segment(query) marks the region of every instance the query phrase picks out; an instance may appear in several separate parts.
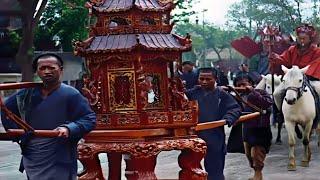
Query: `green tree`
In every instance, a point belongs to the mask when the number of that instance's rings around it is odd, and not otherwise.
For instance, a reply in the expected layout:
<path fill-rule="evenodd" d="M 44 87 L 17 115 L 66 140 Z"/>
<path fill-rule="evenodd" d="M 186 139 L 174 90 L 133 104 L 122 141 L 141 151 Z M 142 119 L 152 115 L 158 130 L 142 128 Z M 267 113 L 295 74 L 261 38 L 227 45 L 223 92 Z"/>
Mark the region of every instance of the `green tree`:
<path fill-rule="evenodd" d="M 185 53 L 184 54 L 183 58 L 185 58 L 185 60 L 193 61 L 195 64 L 196 60 L 203 59 L 204 57 L 204 51 L 202 51 L 206 48 L 204 43 L 204 39 L 203 36 L 198 32 L 201 32 L 201 29 L 199 25 L 192 24 L 188 22 L 183 23 L 181 22 L 176 25 L 174 30 L 175 32 L 176 33 L 182 36 L 186 36 L 186 34 L 190 34 L 191 35 L 192 43 L 192 48 L 191 52 Z"/>
<path fill-rule="evenodd" d="M 48 4 L 44 13 L 43 14 L 37 30 L 36 39 L 37 44 L 41 44 L 41 42 L 45 42 L 49 43 L 53 41 L 54 37 L 59 37 L 62 48 L 65 51 L 73 51 L 72 42 L 75 40 L 82 40 L 87 38 L 88 34 L 88 10 L 83 6 L 87 0 L 49 0 Z M 188 17 L 195 12 L 190 10 L 191 5 L 194 0 L 175 0 L 174 2 L 176 5 L 176 9 L 178 9 L 174 14 L 174 19 L 177 21 L 188 21 Z M 36 48 L 41 49 L 41 46 Z"/>
<path fill-rule="evenodd" d="M 176 4 L 176 9 L 174 11 L 173 15 L 173 19 L 174 21 L 178 21 L 189 22 L 189 18 L 191 14 L 192 15 L 196 13 L 195 11 L 191 10 L 193 4 L 199 2 L 199 0 L 174 0 L 175 6 Z"/>
<path fill-rule="evenodd" d="M 225 30 L 212 24 L 207 24 L 203 25 L 187 23 L 178 23 L 175 28 L 175 32 L 181 35 L 184 35 L 188 33 L 191 35 L 192 43 L 192 51 L 186 55 L 189 55 L 183 58 L 197 58 L 195 59 L 190 59 L 193 61 L 197 60 L 201 60 L 201 66 L 208 66 L 209 62 L 206 62 L 206 57 L 209 52 L 213 51 L 217 54 L 218 60 L 222 60 L 221 53 L 226 50 L 229 52 L 229 58 L 232 59 L 232 49 L 230 44 L 232 40 L 236 38 L 239 34 L 235 31 Z"/>
<path fill-rule="evenodd" d="M 231 6 L 228 12 L 228 22 L 229 26 L 250 36 L 255 38 L 257 34 L 255 33 L 258 28 L 269 24 L 276 25 L 280 25 L 281 29 L 285 32 L 290 33 L 298 25 L 305 22 L 319 24 L 319 8 L 318 1 L 314 0 L 273 0 L 243 0 L 240 2 L 236 3 Z M 313 13 L 310 13 L 310 4 L 314 4 L 312 8 Z"/>
<path fill-rule="evenodd" d="M 88 34 L 88 28 L 87 30 L 88 22 L 88 10 L 84 6 L 86 0 L 50 0 L 44 13 L 38 28 L 36 39 L 37 42 L 43 41 L 52 42 L 55 38 L 60 40 L 61 46 L 64 51 L 72 51 L 73 49 L 72 44 L 73 40 L 83 39 L 87 38 Z"/>

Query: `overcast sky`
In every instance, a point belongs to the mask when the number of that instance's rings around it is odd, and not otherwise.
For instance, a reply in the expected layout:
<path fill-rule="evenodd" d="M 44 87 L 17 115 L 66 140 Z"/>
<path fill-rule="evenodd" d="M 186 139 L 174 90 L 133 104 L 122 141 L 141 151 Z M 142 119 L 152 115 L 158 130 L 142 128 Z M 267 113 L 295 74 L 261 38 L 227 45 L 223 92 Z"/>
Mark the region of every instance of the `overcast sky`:
<path fill-rule="evenodd" d="M 228 9 L 230 5 L 236 2 L 240 2 L 242 0 L 194 0 L 199 2 L 194 4 L 193 9 L 197 12 L 202 12 L 204 8 L 205 9 L 209 9 L 206 12 L 202 13 L 200 13 L 197 15 L 199 19 L 199 23 L 202 23 L 203 16 L 204 14 L 204 18 L 205 22 L 211 22 L 217 25 L 222 25 L 226 22 L 226 18 L 225 17 L 227 13 Z M 195 20 L 195 17 L 192 17 L 192 19 L 194 18 Z"/>

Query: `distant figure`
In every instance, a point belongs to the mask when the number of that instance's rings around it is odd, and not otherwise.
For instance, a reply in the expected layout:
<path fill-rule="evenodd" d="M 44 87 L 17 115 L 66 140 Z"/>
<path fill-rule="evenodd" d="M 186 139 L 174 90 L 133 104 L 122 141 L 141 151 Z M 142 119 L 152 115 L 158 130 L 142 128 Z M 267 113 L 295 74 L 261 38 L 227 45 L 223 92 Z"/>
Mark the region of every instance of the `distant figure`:
<path fill-rule="evenodd" d="M 240 74 L 244 74 L 243 73 L 248 75 L 254 82 L 256 85 L 262 78 L 257 72 L 253 71 L 249 71 L 249 67 L 247 63 L 242 63 L 241 65 L 240 63 L 239 70 L 236 74 L 237 77 L 239 73 Z"/>
<path fill-rule="evenodd" d="M 218 84 L 216 85 L 221 86 L 225 86 L 229 85 L 229 81 L 227 76 L 225 75 L 224 71 L 221 70 L 217 73 L 219 73 L 218 76 Z"/>
<path fill-rule="evenodd" d="M 184 81 L 186 90 L 187 89 L 190 89 L 194 87 L 194 86 L 198 84 L 198 74 L 199 76 L 198 70 L 191 61 L 184 61 L 182 64 L 182 72 L 179 71 L 177 72 L 178 76 L 179 77 Z"/>

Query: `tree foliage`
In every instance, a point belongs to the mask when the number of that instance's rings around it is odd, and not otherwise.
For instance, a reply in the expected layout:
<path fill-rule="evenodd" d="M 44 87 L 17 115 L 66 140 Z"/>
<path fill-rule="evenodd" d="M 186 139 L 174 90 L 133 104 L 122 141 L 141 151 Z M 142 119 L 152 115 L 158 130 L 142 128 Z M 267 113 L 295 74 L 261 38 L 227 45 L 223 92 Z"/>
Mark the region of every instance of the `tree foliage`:
<path fill-rule="evenodd" d="M 315 0 L 253 0 L 242 0 L 241 2 L 235 3 L 231 6 L 228 12 L 228 25 L 233 28 L 244 33 L 253 37 L 255 37 L 256 29 L 265 25 L 279 25 L 284 32 L 290 33 L 298 25 L 302 23 L 311 23 L 315 25 L 319 25 L 319 1 Z"/>
<path fill-rule="evenodd" d="M 214 51 L 218 58 L 218 60 L 222 60 L 221 53 L 224 51 L 228 50 L 229 54 L 229 57 L 232 57 L 231 47 L 230 42 L 238 36 L 237 32 L 233 31 L 225 30 L 211 24 L 206 24 L 202 25 L 189 23 L 178 23 L 175 28 L 175 32 L 183 36 L 189 33 L 192 39 L 192 51 L 184 55 L 184 58 L 195 62 L 195 60 L 201 60 L 200 66 L 209 66 L 210 61 L 209 63 L 206 59 L 206 57 L 210 51 Z"/>
<path fill-rule="evenodd" d="M 189 20 L 190 15 L 192 15 L 196 13 L 195 11 L 191 10 L 192 8 L 192 4 L 196 3 L 197 0 L 175 0 L 174 2 L 176 6 L 176 10 L 175 8 L 173 15 L 173 20 L 175 21 L 179 21 L 188 22 Z"/>
<path fill-rule="evenodd" d="M 87 25 L 88 27 L 88 11 L 84 6 L 85 0 L 50 0 L 39 24 L 36 38 L 38 43 L 45 42 L 60 41 L 61 48 L 65 51 L 72 51 L 72 41 L 74 40 L 83 39 L 87 38 L 88 32 Z"/>
<path fill-rule="evenodd" d="M 62 48 L 62 50 L 67 51 L 72 51 L 72 40 L 82 40 L 87 38 L 88 34 L 88 12 L 84 5 L 87 0 L 49 0 L 48 4 L 39 24 L 37 31 L 36 37 L 36 41 L 37 49 L 41 49 L 41 45 L 43 42 L 52 43 L 54 38 L 55 37 L 59 37 Z M 191 6 L 194 0 L 175 0 L 176 8 L 180 9 L 173 14 L 174 20 L 181 21 L 188 21 L 188 17 L 192 14 L 194 14 L 194 11 L 191 11 Z"/>

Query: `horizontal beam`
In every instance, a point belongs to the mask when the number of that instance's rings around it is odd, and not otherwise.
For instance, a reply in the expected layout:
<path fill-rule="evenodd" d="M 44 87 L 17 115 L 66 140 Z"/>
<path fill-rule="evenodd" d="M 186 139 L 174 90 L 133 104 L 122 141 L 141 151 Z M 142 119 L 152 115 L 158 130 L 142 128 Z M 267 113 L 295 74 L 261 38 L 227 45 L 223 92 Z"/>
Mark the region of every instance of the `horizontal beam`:
<path fill-rule="evenodd" d="M 20 82 L 18 83 L 6 83 L 0 84 L 0 90 L 8 90 L 17 89 L 28 88 L 32 88 L 40 86 L 44 83 L 40 82 Z"/>
<path fill-rule="evenodd" d="M 223 126 L 226 124 L 226 120 L 218 120 L 220 121 L 215 121 L 203 123 L 196 124 L 198 125 L 195 127 L 196 131 L 207 130 L 207 129 L 211 129 Z M 240 116 L 240 118 L 235 122 L 237 123 L 241 123 L 246 121 L 251 120 L 259 116 L 260 116 L 260 112 L 253 112 L 255 113 L 251 113 L 246 115 Z"/>
<path fill-rule="evenodd" d="M 89 133 L 86 137 L 103 137 L 101 136 L 108 137 L 130 137 L 134 138 L 143 137 L 165 136 L 172 135 L 170 129 L 162 128 L 158 128 L 156 129 L 152 129 L 130 130 L 94 130 Z M 199 123 L 195 128 L 196 131 L 211 129 L 223 126 L 226 124 L 226 120 L 218 120 L 220 121 L 216 121 L 204 123 Z M 18 137 L 24 134 L 26 132 L 22 129 L 8 129 L 6 133 L 0 133 L 0 140 L 10 140 L 15 137 Z M 59 133 L 58 131 L 54 130 L 37 130 L 33 131 L 35 137 L 57 137 Z M 241 116 L 236 122 L 237 123 L 245 122 L 246 121 L 251 120 L 261 115 L 260 114 L 259 112 L 255 112 L 245 115 Z"/>

